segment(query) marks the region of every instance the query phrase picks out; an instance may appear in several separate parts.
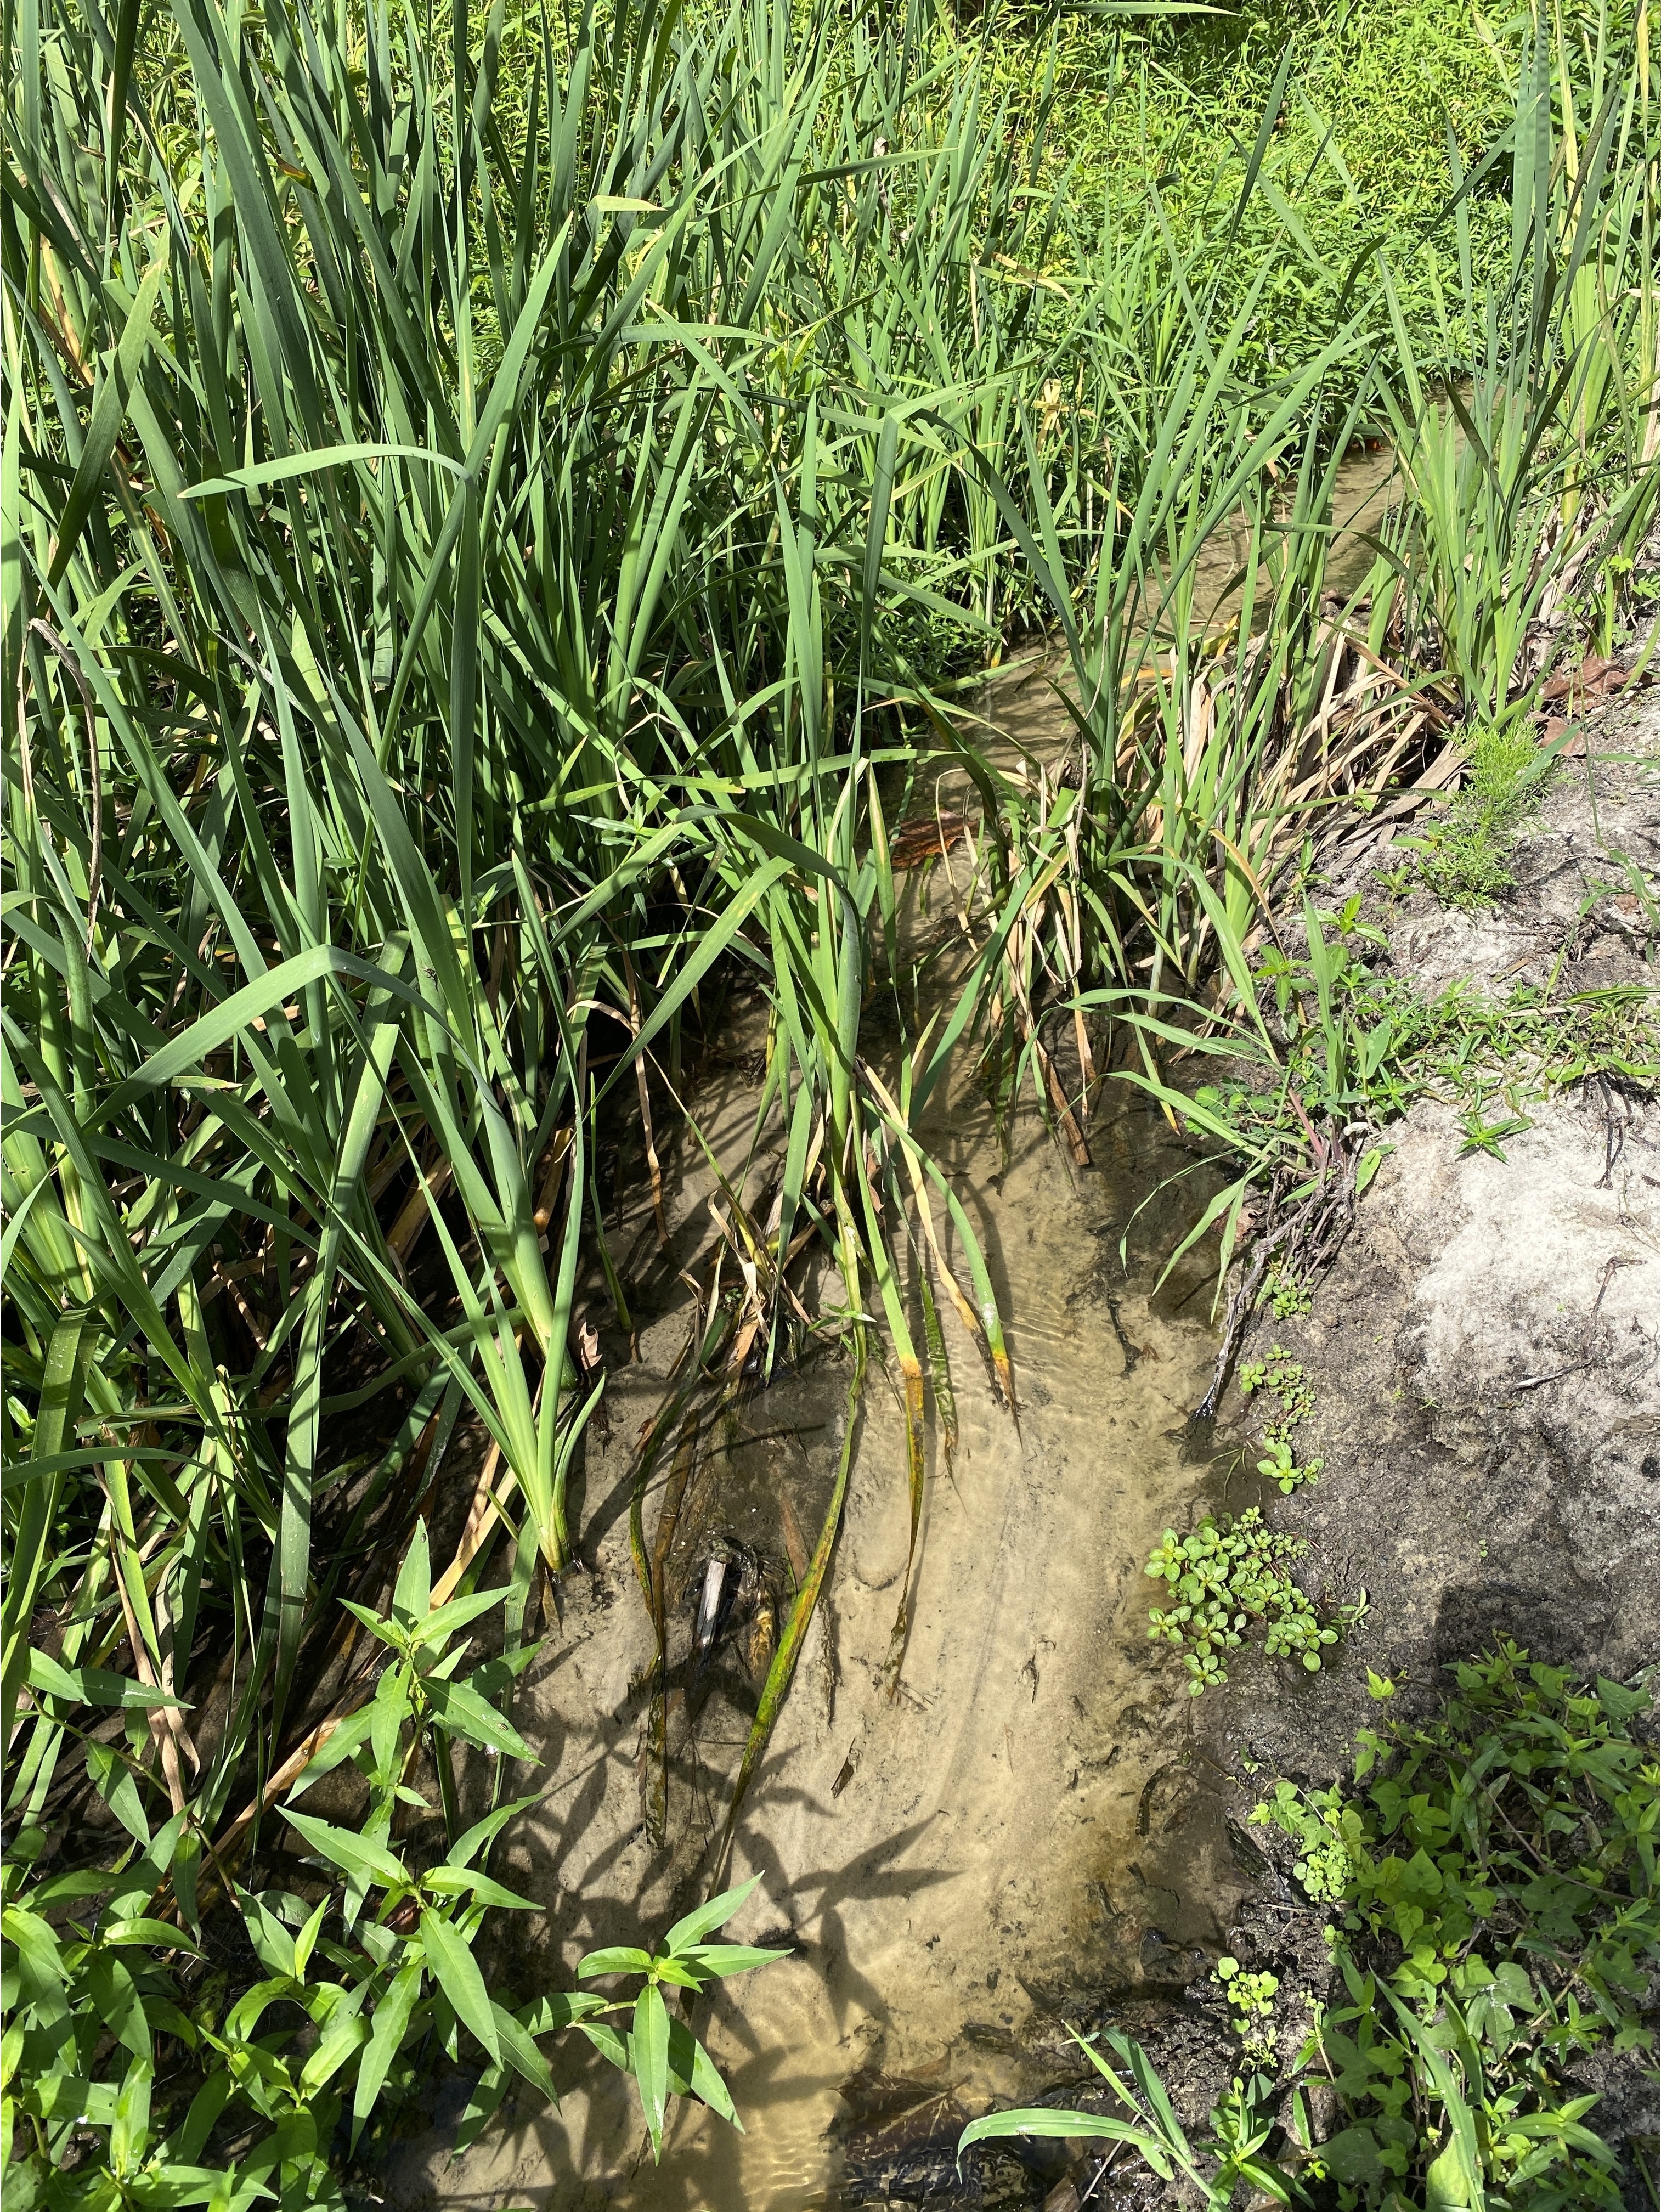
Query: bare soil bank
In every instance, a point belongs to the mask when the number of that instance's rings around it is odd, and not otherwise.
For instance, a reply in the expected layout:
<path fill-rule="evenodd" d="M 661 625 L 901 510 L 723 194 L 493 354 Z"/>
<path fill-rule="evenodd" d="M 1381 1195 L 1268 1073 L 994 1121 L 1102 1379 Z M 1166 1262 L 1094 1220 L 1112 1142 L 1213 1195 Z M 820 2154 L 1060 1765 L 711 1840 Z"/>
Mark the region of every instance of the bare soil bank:
<path fill-rule="evenodd" d="M 1623 1680 L 1657 1658 L 1658 1117 L 1654 1103 L 1597 1084 L 1527 1108 L 1532 1126 L 1503 1140 L 1504 1158 L 1463 1149 L 1459 1116 L 1452 1105 L 1427 1101 L 1408 1115 L 1309 1315 L 1255 1322 L 1241 1363 L 1279 1347 L 1301 1365 L 1314 1393 L 1314 1413 L 1297 1431 L 1299 1459 L 1324 1458 L 1322 1479 L 1273 1507 L 1274 1521 L 1308 1540 L 1305 1587 L 1368 1608 L 1336 1664 L 1318 1674 L 1255 1657 L 1201 1700 L 1201 1734 L 1149 1838 L 1149 1887 L 1182 1890 L 1191 1832 L 1228 1825 L 1243 1881 L 1228 1946 L 1247 1966 L 1276 1972 L 1282 2057 L 1291 2059 L 1307 2027 L 1307 1996 L 1327 1997 L 1331 1974 L 1317 1912 L 1288 1875 L 1295 1852 L 1280 1832 L 1241 1825 L 1278 1777 L 1321 1787 L 1349 1773 L 1356 1731 L 1379 1723 L 1367 1668 L 1397 1681 L 1391 1714 L 1428 1713 L 1440 1700 L 1448 1664 L 1509 1636 L 1539 1659 Z M 1390 968 L 1433 990 L 1462 978 L 1498 996 L 1518 983 L 1555 983 L 1558 994 L 1655 981 L 1655 940 L 1630 870 L 1654 893 L 1658 852 L 1655 696 L 1608 709 L 1586 728 L 1587 759 L 1563 762 L 1511 859 L 1516 888 L 1492 909 L 1443 910 L 1427 891 L 1397 900 L 1379 882 L 1401 859 L 1381 842 L 1334 888 L 1364 894 L 1363 918 L 1388 933 Z M 1234 2059 L 1217 1992 L 1205 1976 L 1187 1984 L 1176 2007 L 1126 2008 L 1104 1991 L 1086 2012 L 1132 2027 L 1159 2057 L 1185 2118 L 1199 2123 Z M 1603 2094 L 1591 2123 L 1615 2141 L 1655 2138 L 1655 2090 L 1632 2061 L 1585 2082 Z M 1222 1411 L 1249 1431 L 1254 1407 L 1232 1389 Z"/>

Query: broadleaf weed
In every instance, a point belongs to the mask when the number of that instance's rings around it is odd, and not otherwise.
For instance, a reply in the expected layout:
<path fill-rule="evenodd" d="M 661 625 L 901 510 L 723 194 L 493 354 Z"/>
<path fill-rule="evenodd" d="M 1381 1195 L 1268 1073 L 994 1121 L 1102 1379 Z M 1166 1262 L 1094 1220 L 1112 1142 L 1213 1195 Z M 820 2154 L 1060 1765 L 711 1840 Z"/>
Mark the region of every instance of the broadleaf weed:
<path fill-rule="evenodd" d="M 1251 1508 L 1236 1518 L 1206 1519 L 1185 1537 L 1168 1529 L 1144 1567 L 1147 1576 L 1165 1581 L 1176 1601 L 1150 1609 L 1148 1636 L 1181 1650 L 1189 1674 L 1191 1696 L 1228 1682 L 1228 1655 L 1241 1649 L 1252 1626 L 1261 1624 L 1266 1656 L 1298 1657 L 1306 1670 L 1318 1671 L 1324 1653 L 1338 1643 L 1344 1619 L 1325 1622 L 1288 1570 L 1309 1553 L 1304 1540 L 1269 1529 L 1258 1508 Z"/>

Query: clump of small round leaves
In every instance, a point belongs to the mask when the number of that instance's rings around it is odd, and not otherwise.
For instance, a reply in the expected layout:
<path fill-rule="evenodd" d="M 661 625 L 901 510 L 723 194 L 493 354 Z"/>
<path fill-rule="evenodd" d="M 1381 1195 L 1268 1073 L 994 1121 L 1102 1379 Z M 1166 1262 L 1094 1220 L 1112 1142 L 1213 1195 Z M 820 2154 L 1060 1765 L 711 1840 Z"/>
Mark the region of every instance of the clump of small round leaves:
<path fill-rule="evenodd" d="M 1273 2002 L 1279 1990 L 1278 1978 L 1270 1972 L 1246 1971 L 1235 1959 L 1226 1955 L 1219 1959 L 1211 1979 L 1224 1990 L 1236 2030 L 1240 2035 L 1245 2054 L 1264 2064 L 1272 2063 L 1276 2055 L 1271 2028 Z"/>
<path fill-rule="evenodd" d="M 1180 1650 L 1191 1675 L 1190 1694 L 1199 1695 L 1208 1685 L 1227 1682 L 1226 1653 L 1240 1649 L 1253 1620 L 1265 1624 L 1265 1650 L 1270 1656 L 1300 1656 L 1306 1669 L 1318 1670 L 1323 1649 L 1337 1642 L 1337 1629 L 1322 1624 L 1310 1600 L 1287 1571 L 1288 1564 L 1305 1557 L 1308 1547 L 1301 1540 L 1269 1530 L 1259 1510 L 1253 1507 L 1235 1519 L 1208 1517 L 1185 1537 L 1169 1528 L 1147 1563 L 1146 1574 L 1167 1584 L 1173 1601 L 1150 1610 L 1149 1636 Z"/>

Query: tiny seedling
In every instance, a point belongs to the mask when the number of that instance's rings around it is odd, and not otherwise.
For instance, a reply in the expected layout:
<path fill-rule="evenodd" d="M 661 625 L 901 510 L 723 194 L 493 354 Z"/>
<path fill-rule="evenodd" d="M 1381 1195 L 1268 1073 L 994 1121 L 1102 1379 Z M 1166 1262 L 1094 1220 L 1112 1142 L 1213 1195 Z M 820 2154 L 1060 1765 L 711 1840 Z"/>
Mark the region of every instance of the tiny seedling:
<path fill-rule="evenodd" d="M 1312 1291 L 1310 1285 L 1286 1270 L 1278 1262 L 1270 1267 L 1263 1295 L 1276 1321 L 1306 1316 L 1312 1309 Z"/>
<path fill-rule="evenodd" d="M 1280 1988 L 1278 1977 L 1266 1971 L 1248 1972 L 1234 1957 L 1226 1955 L 1219 1959 L 1211 1978 L 1225 1992 L 1234 2026 L 1240 2037 L 1244 2055 L 1259 2064 L 1272 2066 L 1277 2056 L 1271 2028 L 1274 2000 Z"/>
<path fill-rule="evenodd" d="M 1534 1125 L 1528 1117 L 1519 1115 L 1504 1115 L 1492 1121 L 1485 1120 L 1482 1109 L 1475 1108 L 1462 1115 L 1460 1125 L 1464 1139 L 1460 1150 L 1460 1157 L 1469 1157 L 1481 1152 L 1504 1163 L 1503 1140 L 1516 1136 Z"/>

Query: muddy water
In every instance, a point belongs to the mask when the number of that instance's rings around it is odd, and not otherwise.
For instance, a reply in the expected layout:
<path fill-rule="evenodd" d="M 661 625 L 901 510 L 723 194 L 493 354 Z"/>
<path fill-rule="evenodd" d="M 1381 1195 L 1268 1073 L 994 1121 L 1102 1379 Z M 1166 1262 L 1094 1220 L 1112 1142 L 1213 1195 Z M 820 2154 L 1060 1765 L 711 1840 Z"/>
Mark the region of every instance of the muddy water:
<path fill-rule="evenodd" d="M 1348 594 L 1361 584 L 1375 556 L 1368 537 L 1378 533 L 1394 504 L 1399 480 L 1394 448 L 1387 441 L 1357 441 L 1339 464 L 1334 478 L 1331 543 L 1325 574 L 1325 589 L 1328 593 Z M 1218 531 L 1204 546 L 1195 562 L 1192 618 L 1195 635 L 1210 637 L 1237 622 L 1241 599 L 1240 568 L 1250 550 L 1250 533 L 1243 514 L 1230 528 Z M 1266 576 L 1259 583 L 1260 602 L 1267 584 Z"/>
<path fill-rule="evenodd" d="M 1009 1328 L 1019 1405 L 1011 1417 L 957 1316 L 942 1301 L 961 1434 L 949 1467 L 934 1430 L 912 1621 L 896 1691 L 889 1661 L 908 1542 L 903 1431 L 894 1388 L 879 1367 L 866 1388 L 839 1553 L 792 1689 L 738 1826 L 729 1879 L 762 1878 L 735 1932 L 791 1947 L 789 1960 L 737 1981 L 700 2019 L 745 2122 L 743 2134 L 689 2108 L 654 2170 L 630 2086 L 579 2048 L 561 2055 L 562 2111 L 500 2122 L 464 2159 L 448 2160 L 444 2102 L 385 2176 L 394 2203 L 785 2211 L 878 2202 L 894 2160 L 943 2160 L 964 2120 L 994 2100 L 1031 2096 L 1075 2074 L 1061 2021 L 1085 2002 L 1182 1987 L 1220 1943 L 1237 1881 L 1203 1761 L 1189 1759 L 1193 1711 L 1181 1668 L 1146 1641 L 1149 1549 L 1227 1491 L 1239 1455 L 1191 1456 L 1184 1428 L 1215 1356 L 1207 1279 L 1197 1269 L 1152 1287 L 1192 1198 L 1149 1195 L 1186 1158 L 1131 1094 L 1108 1097 L 1088 1130 L 1093 1166 L 1075 1171 L 1029 1112 L 1015 1121 L 1007 1159 L 985 1099 L 965 1074 L 934 1112 L 929 1134 L 983 1239 Z M 674 1539 L 664 1547 L 672 1673 L 663 1756 L 644 1691 L 654 1638 L 630 1562 L 627 1516 L 635 1437 L 662 1401 L 692 1310 L 682 1270 L 707 1282 L 713 1176 L 693 1144 L 667 1176 L 668 1249 L 645 1209 L 615 1225 L 636 1294 L 633 1346 L 597 1299 L 591 1309 L 611 1373 L 609 1442 L 591 1449 L 579 1507 L 584 1570 L 566 1579 L 558 1626 L 524 1691 L 516 1717 L 547 1755 L 538 1803 L 504 1838 L 502 1877 L 548 1909 L 512 1924 L 492 1976 L 519 1994 L 567 1987 L 582 1952 L 658 1929 L 698 1896 L 790 1583 L 817 1533 L 846 1415 L 846 1369 L 832 1350 L 747 1398 L 658 1468 L 642 1517 L 652 1546 L 670 1484 L 681 1486 Z M 690 1099 L 711 1152 L 735 1173 L 755 1141 L 759 1009 L 730 1010 L 730 1048 Z M 725 1609 L 710 1650 L 695 1650 L 695 1605 L 712 1556 L 724 1560 Z M 938 871 L 924 909 L 911 878 L 910 943 L 956 928 Z M 750 1179 L 760 1188 L 779 1133 L 764 1130 Z"/>
<path fill-rule="evenodd" d="M 1363 585 L 1376 553 L 1371 540 L 1379 534 L 1399 497 L 1400 480 L 1394 448 L 1385 441 L 1359 441 L 1341 461 L 1335 477 L 1331 517 L 1332 536 L 1324 575 L 1324 592 L 1342 599 Z M 1195 638 L 1209 639 L 1232 630 L 1238 620 L 1243 597 L 1242 567 L 1250 552 L 1251 533 L 1243 511 L 1205 542 L 1193 565 L 1191 632 Z M 1061 742 L 1061 727 L 1051 719 L 1033 726 L 1029 710 L 995 687 L 995 724 L 1041 754 Z M 1064 652 L 1058 641 L 1010 660 L 1008 673 L 1033 669 L 1054 674 L 1064 682 Z M 1257 619 L 1265 618 L 1270 600 L 1270 577 L 1259 571 Z M 1145 605 L 1144 622 L 1159 615 L 1157 594 Z M 1053 694 L 1046 685 L 1041 691 L 1053 716 Z M 1155 638 L 1166 634 L 1155 622 Z"/>
<path fill-rule="evenodd" d="M 961 1190 L 980 1193 L 979 1226 L 997 1267 L 1019 1382 L 1018 1424 L 998 1406 L 965 1337 L 953 1339 L 961 1436 L 952 1468 L 931 1468 L 913 1624 L 896 1697 L 882 1680 L 903 1576 L 906 1533 L 901 1425 L 884 1383 L 872 1389 L 831 1601 L 741 1833 L 737 1871 L 761 1870 L 767 1902 L 751 1928 L 789 1927 L 802 1953 L 741 1988 L 737 2014 L 720 2039 L 747 2135 L 699 2125 L 670 2166 L 618 2194 L 622 2204 L 796 2208 L 870 2201 L 910 2136 L 950 2137 L 972 2111 L 1052 2080 L 1059 2005 L 1078 1990 L 1188 1978 L 1191 1946 L 1222 1934 L 1184 1895 L 1203 1887 L 1203 1821 L 1195 1823 L 1193 1860 L 1173 1875 L 1137 1834 L 1146 1791 L 1173 1766 L 1180 1774 L 1191 1702 L 1168 1669 L 1149 1667 L 1143 1559 L 1167 1522 L 1185 1524 L 1211 1470 L 1183 1462 L 1182 1428 L 1212 1353 L 1203 1320 L 1153 1312 L 1143 1279 L 1126 1283 L 1115 1253 L 1131 1203 L 1145 1194 L 1161 1146 L 1143 1116 L 1095 1129 L 1099 1169 L 1076 1194 L 1063 1161 L 1038 1130 L 1024 1132 L 1004 1174 L 984 1110 L 960 1097 L 935 1134 Z"/>
<path fill-rule="evenodd" d="M 1215 1352 L 1201 1269 L 1153 1286 L 1197 1198 L 1159 1187 L 1189 1160 L 1135 1097 L 1111 1086 L 1088 1132 L 1092 1166 L 1075 1171 L 1028 1109 L 1002 1142 L 985 1099 L 963 1068 L 927 1128 L 984 1243 L 1009 1328 L 1019 1405 L 1003 1409 L 977 1350 L 942 1300 L 961 1433 L 949 1466 L 934 1427 L 909 1634 L 895 1689 L 891 1637 L 905 1583 L 908 1523 L 902 1423 L 893 1381 L 876 1369 L 862 1401 L 842 1538 L 791 1691 L 738 1826 L 728 1880 L 761 1879 L 732 1932 L 791 1953 L 702 2007 L 696 2022 L 729 2081 L 745 2132 L 686 2107 L 654 2168 L 632 2087 L 573 2039 L 556 2063 L 563 2109 L 501 2119 L 458 2161 L 447 2150 L 465 2092 L 440 2091 L 428 2133 L 403 2146 L 385 2178 L 393 2203 L 656 2212 L 826 2212 L 949 2188 L 956 2132 L 993 2100 L 1028 2100 L 1078 2075 L 1064 2022 L 1182 1989 L 1215 1953 L 1242 1887 L 1180 1665 L 1148 1644 L 1146 1558 L 1166 1526 L 1188 1527 L 1209 1504 L 1252 1502 L 1234 1450 L 1196 1458 L 1184 1437 Z M 504 1876 L 547 1910 L 512 1924 L 494 1976 L 518 1996 L 570 1986 L 583 1951 L 652 1934 L 705 1893 L 731 1782 L 791 1589 L 819 1528 L 846 1418 L 846 1368 L 834 1351 L 813 1354 L 664 1454 L 644 1504 L 643 1528 L 665 1576 L 670 1692 L 658 1731 L 646 1686 L 656 1644 L 629 1555 L 628 1508 L 638 1437 L 671 1388 L 712 1252 L 713 1158 L 758 1200 L 782 1151 L 782 1129 L 756 1127 L 763 1013 L 738 1003 L 690 1101 L 708 1151 L 686 1141 L 665 1170 L 666 1246 L 643 1201 L 611 1224 L 634 1310 L 621 1329 L 597 1285 L 589 1309 L 609 1373 L 609 1440 L 592 1437 L 579 1512 L 581 1559 L 516 1717 L 547 1755 L 537 1802 L 505 1838 Z M 991 750 L 1010 769 L 1057 749 L 1064 721 L 1042 653 L 996 678 L 982 704 Z M 1330 586 L 1354 588 L 1390 499 L 1391 455 L 1361 452 L 1341 472 Z M 906 952 L 949 941 L 957 925 L 943 868 L 964 866 L 961 848 L 924 883 L 907 878 Z M 1210 629 L 1230 619 L 1245 536 L 1210 550 L 1197 579 L 1196 619 Z M 696 1602 L 718 1559 L 722 1607 L 707 1650 L 698 1649 Z M 1041 2201 L 1042 2161 L 1011 2198 Z M 640 1163 L 628 1163 L 619 1188 L 641 1189 Z M 879 1017 L 867 1049 L 884 1060 Z M 949 950 L 931 988 L 949 989 Z"/>
<path fill-rule="evenodd" d="M 961 1433 L 949 1466 L 934 1426 L 909 1636 L 895 1687 L 892 1634 L 905 1583 L 908 1513 L 902 1425 L 892 1379 L 874 1370 L 861 1407 L 843 1529 L 827 1590 L 734 1842 L 728 1880 L 761 1877 L 733 1933 L 790 1950 L 785 1961 L 737 1981 L 697 2018 L 745 2122 L 742 2135 L 695 2106 L 682 2110 L 654 2167 L 633 2089 L 573 2037 L 555 2063 L 563 2109 L 502 2118 L 458 2161 L 447 2150 L 465 2092 L 439 2091 L 428 2133 L 403 2146 L 385 2178 L 393 2203 L 637 2211 L 828 2212 L 949 2188 L 956 2133 L 992 2100 L 1028 2100 L 1078 2076 L 1064 2022 L 1182 1989 L 1216 1952 L 1241 1887 L 1179 1664 L 1148 1644 L 1146 1558 L 1166 1526 L 1189 1527 L 1208 1504 L 1250 1502 L 1234 1451 L 1194 1457 L 1184 1437 L 1215 1353 L 1207 1279 L 1197 1267 L 1154 1292 L 1160 1265 L 1198 1201 L 1191 1187 L 1156 1194 L 1186 1158 L 1133 1095 L 1112 1085 L 1088 1131 L 1092 1166 L 1076 1171 L 1028 1109 L 1003 1143 L 984 1097 L 962 1068 L 926 1133 L 975 1222 L 1008 1322 L 1019 1406 L 1003 1407 L 977 1349 L 942 1300 Z M 714 1158 L 763 1210 L 783 1131 L 755 1126 L 764 1017 L 739 1002 L 690 1101 L 708 1151 L 684 1141 L 665 1170 L 666 1245 L 642 1201 L 611 1224 L 634 1310 L 625 1331 L 596 1285 L 589 1309 L 609 1373 L 609 1440 L 592 1436 L 579 1514 L 582 1559 L 516 1717 L 546 1754 L 536 1804 L 504 1837 L 503 1876 L 546 1909 L 511 1923 L 492 1977 L 517 1995 L 569 1987 L 582 1952 L 652 1935 L 705 1893 L 732 1780 L 790 1595 L 823 1516 L 846 1415 L 846 1366 L 834 1349 L 813 1353 L 664 1451 L 644 1503 L 643 1531 L 665 1578 L 670 1693 L 658 1721 L 648 1686 L 656 1642 L 631 1562 L 627 1513 L 639 1437 L 671 1388 L 713 1249 Z M 996 679 L 982 706 L 1005 766 L 1054 751 L 1064 725 L 1041 657 Z M 1344 467 L 1331 581 L 1358 582 L 1389 495 L 1390 455 L 1359 453 Z M 955 912 L 943 867 L 965 866 L 961 848 L 924 884 L 907 877 L 906 953 L 943 945 L 931 988 L 949 990 Z M 1215 546 L 1196 581 L 1197 620 L 1227 621 L 1245 538 Z M 722 1597 L 713 1634 L 700 1650 L 696 1607 L 717 1561 Z M 1040 2163 L 1006 2199 L 1037 2204 L 1046 2185 Z M 879 1014 L 866 1043 L 876 1065 L 887 1054 Z M 646 1178 L 629 1161 L 618 1188 L 639 1193 Z"/>

